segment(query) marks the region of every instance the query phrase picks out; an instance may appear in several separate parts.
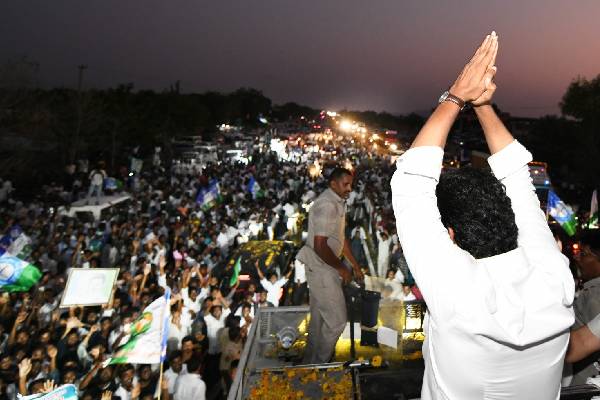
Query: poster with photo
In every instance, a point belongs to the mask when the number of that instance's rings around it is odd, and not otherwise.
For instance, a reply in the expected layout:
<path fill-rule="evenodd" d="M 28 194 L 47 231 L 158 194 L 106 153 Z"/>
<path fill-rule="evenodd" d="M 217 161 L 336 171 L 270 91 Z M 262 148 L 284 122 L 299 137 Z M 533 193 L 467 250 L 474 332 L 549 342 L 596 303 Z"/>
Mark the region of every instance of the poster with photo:
<path fill-rule="evenodd" d="M 109 304 L 114 286 L 119 272 L 119 268 L 73 268 L 70 271 L 64 293 L 61 302 L 60 307 L 83 306 L 92 306 Z"/>

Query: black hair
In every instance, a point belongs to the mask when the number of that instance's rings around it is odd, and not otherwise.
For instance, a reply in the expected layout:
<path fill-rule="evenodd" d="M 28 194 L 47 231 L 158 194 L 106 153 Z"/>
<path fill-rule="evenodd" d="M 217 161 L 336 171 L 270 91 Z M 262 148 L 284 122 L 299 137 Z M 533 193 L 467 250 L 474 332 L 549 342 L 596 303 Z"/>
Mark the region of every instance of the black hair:
<path fill-rule="evenodd" d="M 174 359 L 180 357 L 182 357 L 182 353 L 181 350 L 175 350 L 169 355 L 168 359 L 170 363 L 173 362 Z"/>
<path fill-rule="evenodd" d="M 241 322 L 241 317 L 233 314 L 229 314 L 225 320 L 225 327 L 231 328 L 231 327 L 235 326 L 239 327 Z"/>
<path fill-rule="evenodd" d="M 45 378 L 42 378 L 34 380 L 29 383 L 28 388 L 29 392 L 31 392 L 34 387 L 34 386 L 42 384 L 45 384 L 43 383 L 47 380 Z"/>
<path fill-rule="evenodd" d="M 518 231 L 510 199 L 506 194 L 504 185 L 487 169 L 477 169 L 470 167 L 466 167 L 446 172 L 441 175 L 436 191 L 438 207 L 443 225 L 454 230 L 454 241 L 462 249 L 468 252 L 477 259 L 498 255 L 513 250 L 517 247 L 517 241 Z"/>
<path fill-rule="evenodd" d="M 187 362 L 187 369 L 189 373 L 198 372 L 199 372 L 202 366 L 202 361 L 200 357 L 191 357 Z"/>
<path fill-rule="evenodd" d="M 182 340 L 181 343 L 183 344 L 185 342 L 189 341 L 193 343 L 194 343 L 195 339 L 194 337 L 190 335 L 186 335 Z"/>
<path fill-rule="evenodd" d="M 234 341 L 237 340 L 240 335 L 241 329 L 239 326 L 231 326 L 230 328 L 229 326 L 228 336 L 230 341 Z"/>
<path fill-rule="evenodd" d="M 328 183 L 331 183 L 332 181 L 336 181 L 347 175 L 349 176 L 353 176 L 353 175 L 351 171 L 345 168 L 339 167 L 335 167 L 331 172 L 328 177 Z"/>
<path fill-rule="evenodd" d="M 212 305 L 209 312 L 212 314 L 214 310 L 216 310 L 218 308 L 222 310 L 223 307 L 222 306 L 217 304 L 218 305 Z"/>
<path fill-rule="evenodd" d="M 135 372 L 135 367 L 131 364 L 121 364 L 121 368 L 119 372 L 118 371 L 118 376 L 120 377 L 126 372 L 132 370 Z"/>

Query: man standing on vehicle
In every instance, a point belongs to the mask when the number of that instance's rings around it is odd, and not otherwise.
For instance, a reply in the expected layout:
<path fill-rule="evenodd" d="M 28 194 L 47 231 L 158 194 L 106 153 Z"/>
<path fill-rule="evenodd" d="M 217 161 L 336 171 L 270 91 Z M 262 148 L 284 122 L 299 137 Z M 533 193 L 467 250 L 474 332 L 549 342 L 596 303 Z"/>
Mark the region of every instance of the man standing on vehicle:
<path fill-rule="evenodd" d="M 95 205 L 98 205 L 103 194 L 103 188 L 104 180 L 108 177 L 104 169 L 104 163 L 101 161 L 96 169 L 92 170 L 89 176 L 90 182 L 89 190 L 87 195 L 86 204 L 89 204 L 91 198 L 95 193 L 96 201 Z"/>
<path fill-rule="evenodd" d="M 363 275 L 361 269 L 352 254 L 349 241 L 345 237 L 345 223 L 346 209 L 345 202 L 352 189 L 353 176 L 349 170 L 342 168 L 335 168 L 329 176 L 329 187 L 314 202 L 309 212 L 308 235 L 306 243 L 298 253 L 297 258 L 306 265 L 306 275 L 309 288 L 311 317 L 308 332 L 308 341 L 303 362 L 307 364 L 324 363 L 329 361 L 332 357 L 336 343 L 346 324 L 346 306 L 342 286 L 352 280 L 352 273 L 341 260 L 342 255 L 349 261 L 353 268 L 356 279 L 362 279 Z"/>

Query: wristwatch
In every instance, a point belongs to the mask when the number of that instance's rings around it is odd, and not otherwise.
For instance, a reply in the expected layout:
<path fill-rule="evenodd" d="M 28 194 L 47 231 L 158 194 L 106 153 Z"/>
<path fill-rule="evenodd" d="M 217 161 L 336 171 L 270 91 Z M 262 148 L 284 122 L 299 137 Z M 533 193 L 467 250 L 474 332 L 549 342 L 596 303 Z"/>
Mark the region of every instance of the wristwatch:
<path fill-rule="evenodd" d="M 459 106 L 460 110 L 462 111 L 466 105 L 465 101 L 458 97 L 452 94 L 447 90 L 440 96 L 440 97 L 438 101 L 439 104 L 444 103 L 442 102 L 448 101 L 452 102 Z"/>

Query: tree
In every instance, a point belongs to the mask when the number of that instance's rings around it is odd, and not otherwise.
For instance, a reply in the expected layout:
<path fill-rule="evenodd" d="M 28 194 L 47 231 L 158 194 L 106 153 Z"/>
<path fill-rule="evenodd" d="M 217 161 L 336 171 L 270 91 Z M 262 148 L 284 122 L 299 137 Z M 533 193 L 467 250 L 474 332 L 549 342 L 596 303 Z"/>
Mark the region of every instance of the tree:
<path fill-rule="evenodd" d="M 572 117 L 579 121 L 585 125 L 590 124 L 598 124 L 600 121 L 600 113 L 597 111 L 600 110 L 600 74 L 597 77 L 589 81 L 584 78 L 580 77 L 572 81 L 562 99 L 560 105 L 563 115 Z"/>
<path fill-rule="evenodd" d="M 556 143 L 559 146 L 569 143 L 577 145 L 577 152 L 573 155 L 578 161 L 579 167 L 577 173 L 581 173 L 589 182 L 595 186 L 600 185 L 600 169 L 597 162 L 600 150 L 600 74 L 597 77 L 589 81 L 584 78 L 579 77 L 570 84 L 560 103 L 561 110 L 564 115 L 575 120 L 576 129 L 573 135 L 560 144 Z"/>

